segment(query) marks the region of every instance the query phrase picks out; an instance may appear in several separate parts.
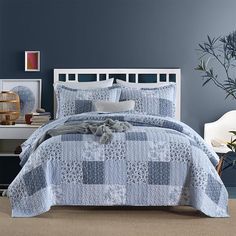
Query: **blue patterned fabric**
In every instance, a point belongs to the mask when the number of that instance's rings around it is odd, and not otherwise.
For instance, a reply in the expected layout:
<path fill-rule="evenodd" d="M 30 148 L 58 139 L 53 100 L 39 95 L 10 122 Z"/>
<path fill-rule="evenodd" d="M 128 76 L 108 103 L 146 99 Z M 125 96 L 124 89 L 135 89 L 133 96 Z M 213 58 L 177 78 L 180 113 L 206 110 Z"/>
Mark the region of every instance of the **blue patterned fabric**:
<path fill-rule="evenodd" d="M 135 107 L 134 109 L 135 111 L 143 114 L 159 116 L 164 117 L 168 117 L 175 118 L 175 114 L 176 104 L 175 105 L 176 97 L 176 89 L 174 84 L 170 85 L 169 85 L 158 88 L 148 89 L 140 89 L 124 87 L 120 86 L 121 88 L 121 92 L 120 101 L 130 100 L 134 100 L 135 102 Z M 116 87 L 120 87 L 117 84 Z"/>
<path fill-rule="evenodd" d="M 12 207 L 12 216 L 19 217 L 28 217 L 37 215 L 47 211 L 54 205 L 94 205 L 98 206 L 109 205 L 159 206 L 188 205 L 192 206 L 211 217 L 227 217 L 228 193 L 215 169 L 218 162 L 218 157 L 206 144 L 199 135 L 186 125 L 173 119 L 139 114 L 120 113 L 108 114 L 99 114 L 91 112 L 71 116 L 56 120 L 36 130 L 22 146 L 23 151 L 20 156 L 23 168 L 9 187 L 8 193 Z M 83 122 L 88 120 L 95 121 L 100 121 L 109 118 L 129 121 L 133 127 L 125 133 L 114 133 L 112 141 L 107 144 L 99 144 L 99 137 L 89 134 L 70 134 L 52 137 L 41 143 L 34 152 L 34 146 L 37 141 L 46 131 L 64 123 Z"/>
<path fill-rule="evenodd" d="M 57 112 L 56 116 L 57 118 L 61 118 L 66 116 L 88 112 L 90 112 L 95 109 L 93 109 L 93 101 L 105 101 L 118 102 L 120 97 L 121 90 L 122 89 L 113 87 L 96 89 L 86 89 L 88 90 L 76 89 L 70 88 L 60 84 L 55 85 L 55 92 L 57 100 Z"/>

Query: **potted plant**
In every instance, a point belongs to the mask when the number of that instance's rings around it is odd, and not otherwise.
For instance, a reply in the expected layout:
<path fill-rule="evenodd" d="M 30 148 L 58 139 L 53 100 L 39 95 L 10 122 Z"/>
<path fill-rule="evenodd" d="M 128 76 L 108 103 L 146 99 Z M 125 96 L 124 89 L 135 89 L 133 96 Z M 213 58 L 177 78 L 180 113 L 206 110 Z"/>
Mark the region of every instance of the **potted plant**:
<path fill-rule="evenodd" d="M 200 53 L 199 63 L 195 70 L 202 72 L 202 78 L 204 79 L 203 86 L 211 82 L 212 83 L 219 88 L 224 90 L 226 94 L 226 98 L 231 97 L 236 100 L 236 31 L 235 31 L 225 36 L 221 36 L 216 38 L 212 38 L 209 36 L 207 36 L 207 41 L 203 43 L 199 44 L 198 50 Z M 236 166 L 236 131 L 230 131 L 234 137 L 232 137 L 231 141 L 227 143 L 228 149 L 229 147 L 231 151 L 227 153 L 224 157 L 224 163 L 222 171 L 232 167 Z"/>
<path fill-rule="evenodd" d="M 213 84 L 226 92 L 226 98 L 231 96 L 236 100 L 236 80 L 235 76 L 236 68 L 236 31 L 235 31 L 225 36 L 214 38 L 207 37 L 207 41 L 199 45 L 200 59 L 200 63 L 195 69 L 202 72 L 202 77 L 204 80 L 203 87 L 210 82 L 214 83 Z"/>

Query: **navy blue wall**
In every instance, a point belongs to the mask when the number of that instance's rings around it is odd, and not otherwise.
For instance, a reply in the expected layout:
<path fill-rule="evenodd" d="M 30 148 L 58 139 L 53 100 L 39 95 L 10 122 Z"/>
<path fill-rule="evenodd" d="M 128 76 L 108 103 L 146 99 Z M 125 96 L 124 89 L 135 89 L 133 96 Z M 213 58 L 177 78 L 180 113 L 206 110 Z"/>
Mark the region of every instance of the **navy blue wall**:
<path fill-rule="evenodd" d="M 43 78 L 43 93 L 42 104 L 48 111 L 53 109 L 53 91 L 52 87 L 53 77 L 53 68 L 118 67 L 178 67 L 182 69 L 182 120 L 191 126 L 199 133 L 203 134 L 203 123 L 218 119 L 224 112 L 236 108 L 236 101 L 224 100 L 225 93 L 212 86 L 201 88 L 202 82 L 198 73 L 193 70 L 197 63 L 196 49 L 199 42 L 205 40 L 207 34 L 214 36 L 222 35 L 232 31 L 236 28 L 236 19 L 235 14 L 236 0 L 177 0 L 63 0 L 0 0 L 0 78 Z M 24 72 L 24 50 L 41 50 L 41 72 L 34 73 Z"/>

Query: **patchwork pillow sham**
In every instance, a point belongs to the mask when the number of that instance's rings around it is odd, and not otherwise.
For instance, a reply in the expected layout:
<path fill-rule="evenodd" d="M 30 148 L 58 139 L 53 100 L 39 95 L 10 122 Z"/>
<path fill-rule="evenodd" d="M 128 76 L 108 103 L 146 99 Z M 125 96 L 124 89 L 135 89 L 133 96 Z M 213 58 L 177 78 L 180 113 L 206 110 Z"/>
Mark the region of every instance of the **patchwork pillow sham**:
<path fill-rule="evenodd" d="M 120 97 L 121 92 L 120 88 L 113 87 L 96 89 L 86 89 L 88 90 L 76 89 L 70 88 L 60 84 L 58 84 L 54 86 L 57 102 L 57 111 L 56 118 L 59 118 L 64 117 L 70 115 L 78 114 L 86 112 L 89 112 L 93 110 L 93 101 L 105 101 L 118 102 Z"/>
<path fill-rule="evenodd" d="M 91 89 L 106 88 L 111 87 L 113 83 L 114 79 L 115 78 L 113 78 L 109 79 L 100 81 L 82 82 L 64 82 L 60 81 L 55 84 L 56 85 L 64 85 L 66 87 L 77 89 Z"/>
<path fill-rule="evenodd" d="M 159 88 L 148 89 L 148 88 L 143 89 L 129 88 L 121 86 L 121 92 L 120 101 L 134 100 L 135 102 L 135 106 L 134 110 L 139 113 L 148 115 L 152 115 L 164 117 L 168 117 L 175 118 L 176 98 L 176 88 L 175 84 L 171 84 L 171 85 L 164 86 Z"/>

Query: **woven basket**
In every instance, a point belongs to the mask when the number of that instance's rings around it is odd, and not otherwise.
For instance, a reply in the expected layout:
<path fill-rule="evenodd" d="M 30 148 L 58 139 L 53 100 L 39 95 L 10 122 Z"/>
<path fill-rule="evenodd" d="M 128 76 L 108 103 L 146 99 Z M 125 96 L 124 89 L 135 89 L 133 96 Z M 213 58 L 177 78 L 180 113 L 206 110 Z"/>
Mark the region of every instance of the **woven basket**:
<path fill-rule="evenodd" d="M 20 112 L 20 100 L 19 96 L 15 93 L 11 91 L 2 91 L 0 94 L 0 121 L 2 125 L 14 125 L 16 120 L 19 118 Z"/>

